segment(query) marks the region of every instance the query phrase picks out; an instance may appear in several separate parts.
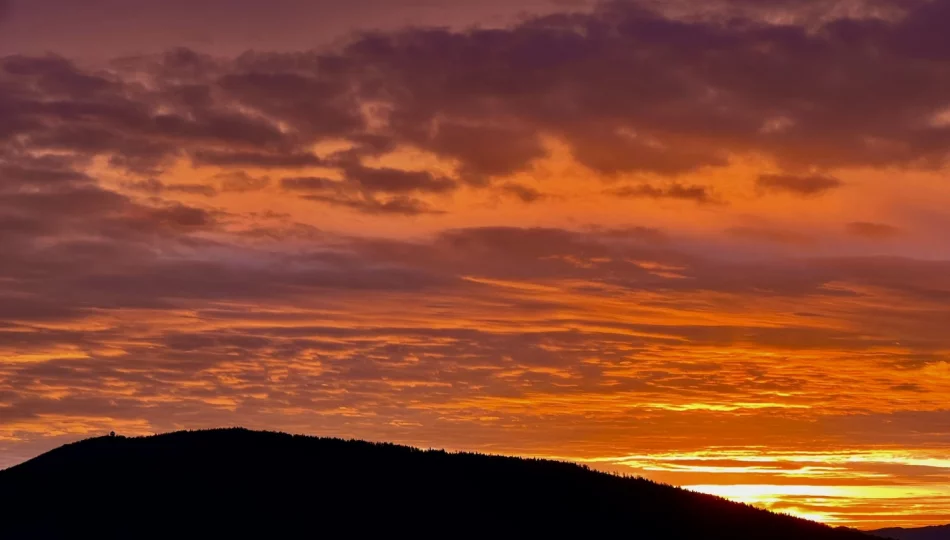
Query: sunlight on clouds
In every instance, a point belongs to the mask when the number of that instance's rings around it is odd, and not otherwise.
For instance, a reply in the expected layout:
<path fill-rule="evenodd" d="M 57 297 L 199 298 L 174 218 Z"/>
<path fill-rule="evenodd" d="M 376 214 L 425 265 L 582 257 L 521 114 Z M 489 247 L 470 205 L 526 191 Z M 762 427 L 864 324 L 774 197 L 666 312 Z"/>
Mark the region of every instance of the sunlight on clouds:
<path fill-rule="evenodd" d="M 770 509 L 833 524 L 849 520 L 845 512 L 857 502 L 870 506 L 876 503 L 898 504 L 907 507 L 935 498 L 950 499 L 950 488 L 927 488 L 896 486 L 877 486 L 873 485 L 857 486 L 736 484 L 732 485 L 685 485 L 684 488 Z M 812 510 L 796 506 L 796 501 L 807 503 L 826 510 Z M 889 514 L 891 522 L 900 523 L 902 518 L 901 512 Z M 903 518 L 913 523 L 913 513 L 908 513 Z"/>
<path fill-rule="evenodd" d="M 713 449 L 679 453 L 663 453 L 580 459 L 583 463 L 617 472 L 629 471 L 684 486 L 695 491 L 712 494 L 805 518 L 836 524 L 843 523 L 871 526 L 876 524 L 907 525 L 921 522 L 940 523 L 950 496 L 945 480 L 950 473 L 950 462 L 940 450 L 851 450 L 781 452 L 762 447 Z"/>

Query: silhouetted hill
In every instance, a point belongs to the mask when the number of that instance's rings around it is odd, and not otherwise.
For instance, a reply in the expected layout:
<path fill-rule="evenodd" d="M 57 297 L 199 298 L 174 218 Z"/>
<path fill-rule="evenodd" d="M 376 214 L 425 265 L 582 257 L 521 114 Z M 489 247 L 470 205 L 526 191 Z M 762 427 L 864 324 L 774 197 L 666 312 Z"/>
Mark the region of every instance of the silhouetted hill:
<path fill-rule="evenodd" d="M 174 433 L 143 438 L 101 437 L 67 445 L 0 473 L 0 538 L 86 538 L 123 537 L 211 538 L 260 536 L 264 538 L 419 537 L 544 537 L 674 539 L 865 540 L 872 538 L 853 530 L 836 529 L 640 479 L 624 478 L 561 462 L 418 450 L 401 446 L 231 429 Z"/>
<path fill-rule="evenodd" d="M 871 531 L 874 535 L 897 540 L 950 540 L 950 524 L 946 525 L 915 528 L 888 528 Z"/>

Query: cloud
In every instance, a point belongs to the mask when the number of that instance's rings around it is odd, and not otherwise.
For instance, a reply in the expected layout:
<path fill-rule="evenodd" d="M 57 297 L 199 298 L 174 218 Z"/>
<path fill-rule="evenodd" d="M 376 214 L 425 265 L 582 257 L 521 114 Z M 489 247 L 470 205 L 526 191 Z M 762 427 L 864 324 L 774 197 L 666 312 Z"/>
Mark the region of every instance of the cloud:
<path fill-rule="evenodd" d="M 392 102 L 393 133 L 407 135 L 413 143 L 469 163 L 470 159 L 438 144 L 441 127 L 452 117 L 504 118 L 510 130 L 491 132 L 491 139 L 516 142 L 514 148 L 531 147 L 520 125 L 563 138 L 579 161 L 602 173 L 638 171 L 673 174 L 724 164 L 727 154 L 753 151 L 796 166 L 830 166 L 936 163 L 928 146 L 946 135 L 910 120 L 914 113 L 893 99 L 885 112 L 882 94 L 865 101 L 851 99 L 870 80 L 889 87 L 892 96 L 915 96 L 937 107 L 937 95 L 910 82 L 919 76 L 939 84 L 936 72 L 900 64 L 909 51 L 899 44 L 906 27 L 915 24 L 916 14 L 893 20 L 836 19 L 825 21 L 821 32 L 751 20 L 742 25 L 722 25 L 715 21 L 669 19 L 622 2 L 604 4 L 590 14 L 558 15 L 535 19 L 508 30 L 459 32 L 426 30 L 368 36 L 351 44 L 344 57 L 370 67 L 385 80 L 397 80 L 403 94 Z M 512 172 L 526 167 L 539 152 L 514 153 L 486 173 Z M 871 41 L 883 44 L 888 55 L 886 68 L 859 44 Z M 469 148 L 485 148 L 471 138 L 487 129 L 475 123 L 466 128 Z M 762 135 L 762 127 L 779 118 L 786 118 L 785 128 Z M 725 63 L 724 58 L 740 59 L 741 71 Z M 841 81 L 839 88 L 830 86 L 830 80 Z"/>
<path fill-rule="evenodd" d="M 220 188 L 222 192 L 237 192 L 242 193 L 246 192 L 259 191 L 267 188 L 271 182 L 270 178 L 266 176 L 257 177 L 250 175 L 243 171 L 233 171 L 235 172 L 221 173 L 215 176 L 214 180 L 220 183 Z"/>
<path fill-rule="evenodd" d="M 807 235 L 791 231 L 786 231 L 773 229 L 750 227 L 733 227 L 726 230 L 728 235 L 743 239 L 772 243 L 789 245 L 806 246 L 814 243 L 815 239 Z"/>
<path fill-rule="evenodd" d="M 301 197 L 308 200 L 351 209 L 362 213 L 380 215 L 394 215 L 413 216 L 423 214 L 437 214 L 441 212 L 422 200 L 398 193 L 402 191 L 414 191 L 420 181 L 425 187 L 434 180 L 430 175 L 416 177 L 409 172 L 407 177 L 402 176 L 403 171 L 397 171 L 395 176 L 385 171 L 373 180 L 391 181 L 396 179 L 397 184 L 387 184 L 390 189 L 395 188 L 396 195 L 377 195 L 374 190 L 365 190 L 362 185 L 347 181 L 341 181 L 318 177 L 289 177 L 281 179 L 280 185 L 284 190 L 296 193 Z"/>
<path fill-rule="evenodd" d="M 768 174 L 759 176 L 756 182 L 757 188 L 764 192 L 782 192 L 802 196 L 813 196 L 823 194 L 844 184 L 835 177 L 815 175 L 805 176 Z"/>
<path fill-rule="evenodd" d="M 375 168 L 362 165 L 358 159 L 352 159 L 344 152 L 342 157 L 336 159 L 343 177 L 340 181 L 321 177 L 284 177 L 280 183 L 284 191 L 294 192 L 309 200 L 352 209 L 369 214 L 413 215 L 443 213 L 413 195 L 426 194 L 445 194 L 457 189 L 458 183 L 450 178 L 425 171 L 406 170 L 388 167 Z"/>
<path fill-rule="evenodd" d="M 643 184 L 636 186 L 626 186 L 607 190 L 606 193 L 623 198 L 641 198 L 691 200 L 701 204 L 706 204 L 719 202 L 717 198 L 712 195 L 708 187 L 699 185 L 685 185 L 678 183 L 673 183 L 666 187 L 658 187 L 647 184 Z"/>
<path fill-rule="evenodd" d="M 320 158 L 310 153 L 298 152 L 267 154 L 255 152 L 227 152 L 208 150 L 197 150 L 192 155 L 192 161 L 197 165 L 233 166 L 238 167 L 242 166 L 264 168 L 302 168 L 319 166 L 323 163 Z"/>
<path fill-rule="evenodd" d="M 39 158 L 17 163 L 16 161 L 4 163 L 0 159 L 0 177 L 3 181 L 4 186 L 10 187 L 14 186 L 23 187 L 29 186 L 40 189 L 47 189 L 72 185 L 92 183 L 92 179 L 86 173 L 72 168 L 68 162 L 64 163 L 60 160 Z"/>
<path fill-rule="evenodd" d="M 500 186 L 501 191 L 520 200 L 525 203 L 533 203 L 546 198 L 546 195 L 535 188 L 514 182 L 508 182 Z"/>
<path fill-rule="evenodd" d="M 212 197 L 216 196 L 218 192 L 215 187 L 207 184 L 189 183 L 177 183 L 167 184 L 155 178 L 151 178 L 144 180 L 124 183 L 126 188 L 154 195 L 160 195 L 164 193 L 179 193 L 197 195 L 201 195 L 207 197 Z"/>
<path fill-rule="evenodd" d="M 337 136 L 360 131 L 364 126 L 358 96 L 351 93 L 347 87 L 348 82 L 346 78 L 322 75 L 319 68 L 332 68 L 329 57 L 325 63 L 318 59 L 307 68 L 314 68 L 309 72 L 296 70 L 286 63 L 287 56 L 265 54 L 258 56 L 251 53 L 239 59 L 251 64 L 250 69 L 244 70 L 238 65 L 236 70 L 221 77 L 215 83 L 226 95 L 268 116 L 281 119 L 304 135 L 311 137 L 328 136 Z"/>
<path fill-rule="evenodd" d="M 883 240 L 892 238 L 901 234 L 901 229 L 890 225 L 878 223 L 866 222 L 851 222 L 846 225 L 847 232 L 855 236 L 873 240 Z"/>
<path fill-rule="evenodd" d="M 378 192 L 391 193 L 407 193 L 411 192 L 424 193 L 443 193 L 451 191 L 457 187 L 455 182 L 448 178 L 440 177 L 424 171 L 408 171 L 390 168 L 371 168 L 360 166 L 348 166 L 344 168 L 347 181 L 357 184 L 361 190 L 372 193 Z"/>
<path fill-rule="evenodd" d="M 380 198 L 370 195 L 333 192 L 329 193 L 314 193 L 303 196 L 303 198 L 311 201 L 325 203 L 330 205 L 352 209 L 362 213 L 376 215 L 391 215 L 414 216 L 425 214 L 441 214 L 442 211 L 435 209 L 427 202 L 414 198 L 400 195 L 396 196 Z"/>
<path fill-rule="evenodd" d="M 745 8 L 729 12 L 736 24 L 722 24 L 715 9 L 707 18 L 685 18 L 623 2 L 606 2 L 586 11 L 531 17 L 504 29 L 416 29 L 358 34 L 336 49 L 281 53 L 251 52 L 236 58 L 214 58 L 188 49 L 121 59 L 109 70 L 84 69 L 62 56 L 7 56 L 0 67 L 0 143 L 16 135 L 28 141 L 32 150 L 108 157 L 110 163 L 138 175 L 158 177 L 173 163 L 187 157 L 196 166 L 263 169 L 332 168 L 368 193 L 449 193 L 459 182 L 490 189 L 492 179 L 527 171 L 558 146 L 601 178 L 640 172 L 671 176 L 728 165 L 734 156 L 762 156 L 787 169 L 897 166 L 933 169 L 941 164 L 950 131 L 929 121 L 944 108 L 950 85 L 932 64 L 913 60 L 939 57 L 943 48 L 932 23 L 948 15 L 933 3 L 907 4 L 903 16 L 836 15 L 802 22 L 793 17 L 780 25 Z M 368 160 L 409 147 L 455 165 L 453 174 L 367 167 Z M 842 184 L 832 176 L 763 175 L 756 183 L 761 190 L 807 196 L 825 193 Z M 709 200 L 697 187 L 675 183 L 671 187 L 626 189 L 628 196 Z M 342 141 L 346 149 L 317 155 L 313 148 Z M 912 35 L 930 40 L 926 51 L 915 45 Z"/>
<path fill-rule="evenodd" d="M 210 228 L 214 223 L 214 218 L 206 211 L 202 209 L 184 206 L 185 205 L 176 204 L 172 206 L 154 209 L 149 212 L 149 217 L 153 219 L 160 224 L 169 226 L 176 229 L 201 229 Z"/>
<path fill-rule="evenodd" d="M 321 191 L 327 189 L 334 190 L 342 182 L 320 177 L 288 177 L 281 179 L 280 184 L 283 189 L 295 191 Z"/>

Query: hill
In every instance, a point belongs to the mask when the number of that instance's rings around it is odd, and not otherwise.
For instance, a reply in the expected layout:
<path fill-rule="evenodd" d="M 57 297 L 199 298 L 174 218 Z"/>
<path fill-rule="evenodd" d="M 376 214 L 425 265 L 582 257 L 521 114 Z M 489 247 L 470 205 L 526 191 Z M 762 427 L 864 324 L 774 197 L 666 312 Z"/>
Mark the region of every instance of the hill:
<path fill-rule="evenodd" d="M 871 531 L 874 535 L 897 540 L 950 540 L 950 524 L 946 525 L 915 528 L 888 528 Z"/>
<path fill-rule="evenodd" d="M 455 537 L 620 537 L 647 539 L 759 539 L 866 540 L 873 538 L 853 530 L 837 529 L 648 481 L 600 473 L 570 463 L 437 451 L 424 451 L 402 446 L 229 429 L 173 433 L 142 438 L 102 437 L 67 445 L 0 473 L 0 538 L 119 537 L 215 538 L 224 536 L 321 537 L 396 535 Z"/>

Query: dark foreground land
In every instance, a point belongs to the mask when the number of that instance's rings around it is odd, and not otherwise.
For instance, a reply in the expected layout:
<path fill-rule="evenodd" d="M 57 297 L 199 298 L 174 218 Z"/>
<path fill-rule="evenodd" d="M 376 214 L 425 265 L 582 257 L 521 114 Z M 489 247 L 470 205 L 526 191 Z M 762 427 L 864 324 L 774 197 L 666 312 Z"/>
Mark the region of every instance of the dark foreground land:
<path fill-rule="evenodd" d="M 0 473 L 0 538 L 245 538 L 437 537 L 446 538 L 555 538 L 868 540 L 874 538 L 852 530 L 837 529 L 644 480 L 607 475 L 568 463 L 414 449 L 401 446 L 232 429 L 174 433 L 143 438 L 101 437 L 67 445 Z"/>
<path fill-rule="evenodd" d="M 872 531 L 873 534 L 898 540 L 950 540 L 950 524 L 946 525 L 915 528 L 889 528 Z"/>

